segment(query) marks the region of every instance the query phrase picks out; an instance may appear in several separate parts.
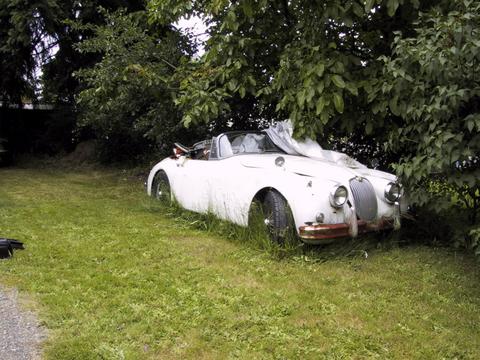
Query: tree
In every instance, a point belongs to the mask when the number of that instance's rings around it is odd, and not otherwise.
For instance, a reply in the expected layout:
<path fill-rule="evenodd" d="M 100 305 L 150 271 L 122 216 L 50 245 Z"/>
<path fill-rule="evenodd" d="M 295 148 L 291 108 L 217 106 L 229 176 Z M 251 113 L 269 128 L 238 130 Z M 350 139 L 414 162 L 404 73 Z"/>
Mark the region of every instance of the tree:
<path fill-rule="evenodd" d="M 184 57 L 190 57 L 193 50 L 185 37 L 169 26 L 153 27 L 147 26 L 145 12 L 126 14 L 124 10 L 110 14 L 104 11 L 105 25 L 84 25 L 77 23 L 73 24 L 74 29 L 80 31 L 90 30 L 94 36 L 77 44 L 80 54 L 95 54 L 101 59 L 94 67 L 81 69 L 75 73 L 85 88 L 79 93 L 78 102 L 81 113 L 80 125 L 92 128 L 102 147 L 104 159 L 113 160 L 131 159 L 136 156 L 144 154 L 156 146 L 165 152 L 173 141 L 178 141 L 190 135 L 192 131 L 186 131 L 180 123 L 181 113 L 174 107 L 174 95 L 179 87 L 172 75 Z"/>
<path fill-rule="evenodd" d="M 81 89 L 77 79 L 72 74 L 79 69 L 93 66 L 100 58 L 97 54 L 87 53 L 81 54 L 76 51 L 75 46 L 78 42 L 90 38 L 93 34 L 90 28 L 76 28 L 71 26 L 71 22 L 76 21 L 84 24 L 103 25 L 106 18 L 97 10 L 101 7 L 109 11 L 114 11 L 118 9 L 123 9 L 128 13 L 145 9 L 144 0 L 90 0 L 86 1 L 64 0 L 58 0 L 59 10 L 56 14 L 53 29 L 53 36 L 55 40 L 56 51 L 54 56 L 50 56 L 43 64 L 42 89 L 42 96 L 47 101 L 56 103 L 73 105 L 75 101 L 74 97 Z"/>
<path fill-rule="evenodd" d="M 402 120 L 392 114 L 379 114 L 369 101 L 369 95 L 375 80 L 382 77 L 383 64 L 378 57 L 390 54 L 395 31 L 401 30 L 406 34 L 414 34 L 413 21 L 418 18 L 418 11 L 430 8 L 434 1 L 370 1 L 350 0 L 316 1 L 296 0 L 292 1 L 244 0 L 234 2 L 224 1 L 201 1 L 151 0 L 148 5 L 152 21 L 166 23 L 194 14 L 202 16 L 209 25 L 210 37 L 205 55 L 201 58 L 177 69 L 181 87 L 176 103 L 183 112 L 183 123 L 187 126 L 193 123 L 216 122 L 218 118 L 228 119 L 233 129 L 249 127 L 241 120 L 249 118 L 244 114 L 253 114 L 264 123 L 289 118 L 293 121 L 296 137 L 315 137 L 323 146 L 347 150 L 362 161 L 369 162 L 374 158 L 380 159 L 382 169 L 399 159 L 399 155 L 383 149 L 389 126 Z M 243 103 L 245 98 L 252 99 L 249 109 L 232 105 Z"/>
<path fill-rule="evenodd" d="M 97 6 L 103 6 L 112 11 L 121 7 L 131 11 L 144 9 L 144 0 L 89 0 L 85 1 L 65 0 L 0 0 L 0 70 L 2 76 L 0 80 L 0 101 L 7 102 L 22 103 L 22 97 L 35 101 L 39 94 L 49 101 L 73 104 L 73 100 L 78 84 L 72 77 L 73 71 L 86 66 L 90 66 L 99 59 L 88 57 L 80 56 L 73 51 L 73 44 L 82 39 L 89 38 L 89 32 L 76 32 L 64 21 L 69 19 L 98 24 L 104 19 L 97 13 Z M 37 78 L 43 71 L 41 87 Z"/>
<path fill-rule="evenodd" d="M 383 64 L 377 58 L 382 55 L 389 55 L 395 29 L 410 32 L 419 9 L 429 8 L 432 2 L 404 1 L 393 0 L 381 1 L 315 1 L 297 0 L 293 1 L 243 0 L 234 2 L 217 0 L 188 2 L 171 0 L 151 0 L 149 4 L 151 18 L 162 23 L 170 22 L 186 14 L 202 14 L 210 24 L 210 38 L 206 53 L 199 61 L 178 70 L 182 79 L 180 94 L 176 102 L 184 112 L 183 119 L 184 124 L 208 121 L 217 118 L 219 114 L 231 115 L 230 99 L 241 99 L 252 95 L 256 100 L 257 113 L 268 120 L 289 118 L 294 122 L 296 135 L 300 137 L 307 136 L 325 135 L 332 130 L 347 134 L 361 127 L 368 135 L 383 127 L 384 117 L 373 116 L 367 101 L 371 80 L 381 76 Z M 262 111 L 274 105 L 276 112 L 263 115 Z"/>
<path fill-rule="evenodd" d="M 20 0 L 0 0 L 0 71 L 2 75 L 0 79 L 0 101 L 5 102 L 21 103 L 22 96 L 31 99 L 35 98 L 36 83 L 35 72 L 38 64 L 42 62 L 49 50 L 51 43 L 49 36 L 52 31 L 52 24 L 58 11 L 58 7 L 55 1 L 39 0 L 34 1 Z"/>
<path fill-rule="evenodd" d="M 410 37 L 398 32 L 394 40 L 392 57 L 384 57 L 383 76 L 375 84 L 371 93 L 372 102 L 381 115 L 386 116 L 390 113 L 401 118 L 402 122 L 391 129 L 388 144 L 389 148 L 403 155 L 395 168 L 409 188 L 416 202 L 422 204 L 432 200 L 432 192 L 437 195 L 434 201 L 435 207 L 450 206 L 452 201 L 471 210 L 469 219 L 472 224 L 478 223 L 478 213 L 480 206 L 480 64 L 480 4 L 476 1 L 458 1 L 448 10 L 437 8 L 420 16 L 415 28 L 415 36 Z"/>

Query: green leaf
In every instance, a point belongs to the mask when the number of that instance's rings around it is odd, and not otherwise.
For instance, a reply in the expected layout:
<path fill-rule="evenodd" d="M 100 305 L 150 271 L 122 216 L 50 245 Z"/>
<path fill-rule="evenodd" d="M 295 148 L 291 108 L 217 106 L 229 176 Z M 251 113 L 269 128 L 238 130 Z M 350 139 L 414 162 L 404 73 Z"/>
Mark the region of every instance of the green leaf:
<path fill-rule="evenodd" d="M 184 116 L 183 121 L 184 126 L 188 128 L 192 120 L 192 117 L 188 114 Z"/>
<path fill-rule="evenodd" d="M 314 96 L 315 95 L 315 91 L 313 87 L 309 87 L 307 91 L 306 102 L 309 104 Z"/>
<path fill-rule="evenodd" d="M 334 105 L 336 109 L 339 113 L 343 113 L 344 109 L 344 104 L 343 97 L 338 93 L 334 93 L 333 96 Z"/>
<path fill-rule="evenodd" d="M 352 5 L 352 9 L 354 13 L 357 17 L 362 17 L 364 14 L 364 10 L 359 4 L 359 3 L 354 1 Z"/>
<path fill-rule="evenodd" d="M 243 98 L 244 98 L 246 94 L 246 90 L 245 87 L 241 86 L 240 85 L 238 92 L 239 90 L 240 97 Z"/>
<path fill-rule="evenodd" d="M 412 168 L 407 166 L 405 166 L 404 171 L 405 176 L 408 178 L 411 176 L 412 172 Z"/>
<path fill-rule="evenodd" d="M 366 124 L 365 131 L 367 135 L 371 134 L 372 133 L 373 127 L 372 123 L 369 120 Z"/>
<path fill-rule="evenodd" d="M 317 115 L 321 114 L 325 106 L 325 100 L 323 96 L 321 96 L 317 102 L 316 105 L 316 115 Z"/>
<path fill-rule="evenodd" d="M 474 122 L 472 121 L 468 121 L 467 123 L 467 127 L 470 133 L 473 129 L 474 127 Z"/>
<path fill-rule="evenodd" d="M 324 90 L 324 83 L 325 82 L 321 81 L 317 84 L 317 90 L 318 94 L 322 94 Z"/>
<path fill-rule="evenodd" d="M 387 12 L 390 17 L 392 17 L 394 16 L 397 9 L 399 5 L 398 0 L 389 0 L 387 3 Z"/>
<path fill-rule="evenodd" d="M 297 92 L 297 103 L 300 108 L 303 108 L 305 101 L 305 90 L 304 90 Z"/>
<path fill-rule="evenodd" d="M 329 119 L 329 113 L 327 112 L 322 112 L 320 116 L 321 123 L 324 125 L 326 125 L 328 123 Z"/>
<path fill-rule="evenodd" d="M 352 95 L 357 96 L 358 96 L 358 88 L 353 84 L 349 82 L 345 84 L 345 87 Z"/>
<path fill-rule="evenodd" d="M 242 5 L 244 14 L 248 17 L 250 18 L 253 17 L 253 13 L 252 6 L 250 1 L 244 1 Z"/>
<path fill-rule="evenodd" d="M 345 88 L 345 83 L 343 79 L 340 75 L 339 75 L 336 74 L 331 77 L 332 81 L 337 87 L 342 89 Z"/>
<path fill-rule="evenodd" d="M 230 91 L 235 91 L 235 90 L 237 86 L 237 81 L 236 79 L 232 79 L 228 82 L 227 86 Z"/>
<path fill-rule="evenodd" d="M 400 116 L 400 110 L 398 106 L 398 97 L 396 96 L 391 99 L 390 98 L 389 105 L 390 109 L 393 114 L 397 116 Z"/>
<path fill-rule="evenodd" d="M 325 65 L 320 63 L 321 64 L 317 64 L 315 71 L 318 77 L 322 77 L 324 73 L 325 67 Z"/>
<path fill-rule="evenodd" d="M 366 13 L 370 13 L 370 12 L 373 7 L 375 3 L 375 0 L 366 0 L 365 3 L 365 11 Z"/>

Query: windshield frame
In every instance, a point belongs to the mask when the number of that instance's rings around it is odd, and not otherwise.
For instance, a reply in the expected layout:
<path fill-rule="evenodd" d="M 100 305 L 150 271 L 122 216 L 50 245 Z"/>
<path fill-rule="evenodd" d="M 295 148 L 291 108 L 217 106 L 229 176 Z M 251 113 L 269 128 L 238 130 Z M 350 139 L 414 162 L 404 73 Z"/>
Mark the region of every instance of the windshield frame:
<path fill-rule="evenodd" d="M 257 131 L 253 130 L 251 131 L 231 131 L 223 133 L 212 139 L 212 149 L 209 160 L 217 160 L 229 158 L 236 156 L 243 155 L 258 155 L 275 153 L 282 154 L 286 153 L 276 145 L 265 131 L 259 130 Z M 222 147 L 220 146 L 222 139 L 226 139 L 230 142 L 229 137 L 234 136 L 242 135 L 243 134 L 256 134 L 265 136 L 270 145 L 275 148 L 272 152 L 271 150 L 260 152 L 238 152 L 231 155 L 227 154 L 222 154 Z"/>

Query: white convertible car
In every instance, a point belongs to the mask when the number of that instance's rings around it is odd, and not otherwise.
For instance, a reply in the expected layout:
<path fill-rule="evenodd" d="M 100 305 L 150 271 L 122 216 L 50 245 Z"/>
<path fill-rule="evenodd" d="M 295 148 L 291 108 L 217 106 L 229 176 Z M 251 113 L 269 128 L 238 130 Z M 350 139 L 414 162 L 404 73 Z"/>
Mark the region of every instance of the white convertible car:
<path fill-rule="evenodd" d="M 355 237 L 359 234 L 386 229 L 399 229 L 401 210 L 405 209 L 402 196 L 403 191 L 395 176 L 388 173 L 368 168 L 344 154 L 322 149 L 319 144 L 309 139 L 300 143 L 292 138 L 292 128 L 290 122 L 282 122 L 263 131 L 237 131 L 227 132 L 211 139 L 194 144 L 191 148 L 175 144 L 174 155 L 156 164 L 151 171 L 146 185 L 148 194 L 160 199 L 175 199 L 183 208 L 200 213 L 212 212 L 219 217 L 247 227 L 253 204 L 260 203 L 265 222 L 274 241 L 282 241 L 285 231 L 294 227 L 299 237 L 306 243 L 323 243 L 339 237 Z"/>

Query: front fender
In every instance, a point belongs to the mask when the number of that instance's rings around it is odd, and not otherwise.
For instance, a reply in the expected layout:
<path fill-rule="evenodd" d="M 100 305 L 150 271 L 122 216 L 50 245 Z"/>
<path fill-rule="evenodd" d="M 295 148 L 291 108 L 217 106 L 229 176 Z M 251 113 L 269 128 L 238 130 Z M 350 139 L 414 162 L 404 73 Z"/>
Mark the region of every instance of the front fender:
<path fill-rule="evenodd" d="M 147 193 L 150 197 L 151 196 L 153 183 L 154 178 L 158 171 L 162 170 L 166 172 L 168 177 L 172 176 L 168 174 L 171 172 L 170 169 L 174 164 L 174 160 L 170 158 L 166 158 L 161 161 L 154 166 L 151 170 L 148 176 L 147 181 Z"/>
<path fill-rule="evenodd" d="M 259 174 L 258 178 L 269 179 L 259 183 L 254 192 L 249 195 L 249 207 L 257 194 L 263 190 L 271 188 L 279 192 L 286 200 L 291 210 L 297 229 L 307 222 L 316 222 L 316 216 L 320 214 L 324 215 L 324 221 L 333 223 L 346 221 L 342 209 L 336 209 L 331 206 L 329 200 L 329 195 L 334 186 L 339 183 L 330 180 L 320 179 L 308 176 L 285 172 L 281 169 L 265 172 L 265 174 Z"/>

